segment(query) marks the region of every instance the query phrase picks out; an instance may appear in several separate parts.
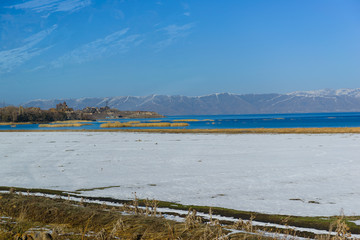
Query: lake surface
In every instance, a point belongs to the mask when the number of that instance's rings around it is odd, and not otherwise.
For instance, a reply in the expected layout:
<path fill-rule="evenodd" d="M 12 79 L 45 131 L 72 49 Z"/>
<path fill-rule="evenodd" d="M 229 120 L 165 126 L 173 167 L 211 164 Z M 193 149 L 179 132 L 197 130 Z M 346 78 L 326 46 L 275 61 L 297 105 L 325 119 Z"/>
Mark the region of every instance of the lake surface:
<path fill-rule="evenodd" d="M 99 126 L 106 121 L 118 121 L 122 122 L 135 121 L 140 121 L 145 123 L 154 121 L 169 122 L 174 122 L 181 120 L 190 124 L 186 127 L 179 127 L 177 128 L 196 129 L 214 129 L 218 128 L 222 129 L 241 128 L 290 128 L 327 127 L 360 127 L 360 112 L 351 112 L 349 113 L 320 113 L 286 114 L 262 114 L 240 115 L 205 115 L 197 116 L 193 115 L 183 116 L 169 116 L 164 118 L 152 119 L 107 119 L 91 122 L 90 125 L 80 127 L 40 128 L 38 124 L 31 124 L 11 126 L 10 125 L 0 126 L 0 130 L 32 130 L 65 129 L 87 129 L 91 130 L 96 129 L 104 129 Z M 153 129 L 162 129 L 169 128 L 171 127 L 150 127 Z M 133 128 L 121 128 L 124 129 L 145 129 L 132 127 Z"/>

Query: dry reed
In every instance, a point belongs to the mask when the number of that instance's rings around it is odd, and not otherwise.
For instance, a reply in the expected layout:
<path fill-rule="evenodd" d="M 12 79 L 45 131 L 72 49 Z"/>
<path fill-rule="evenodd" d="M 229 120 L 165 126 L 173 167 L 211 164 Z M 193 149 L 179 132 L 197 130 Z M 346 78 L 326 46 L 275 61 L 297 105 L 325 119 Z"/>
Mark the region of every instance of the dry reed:
<path fill-rule="evenodd" d="M 39 124 L 39 126 L 40 128 L 45 127 L 51 128 L 64 127 L 79 127 L 87 125 L 91 125 L 91 124 L 75 123 L 72 123 L 68 124 Z"/>
<path fill-rule="evenodd" d="M 104 123 L 99 126 L 102 128 L 114 128 L 127 127 L 131 127 L 132 125 L 127 123 L 115 122 L 106 122 L 108 123 Z"/>
<path fill-rule="evenodd" d="M 142 122 L 139 121 L 129 121 L 125 123 L 129 124 L 138 124 Z"/>
<path fill-rule="evenodd" d="M 132 127 L 170 127 L 171 125 L 171 123 L 167 122 L 155 122 L 151 123 L 143 123 L 133 124 Z"/>
<path fill-rule="evenodd" d="M 0 122 L 0 126 L 9 125 L 23 125 L 32 124 L 34 123 L 28 122 Z"/>
<path fill-rule="evenodd" d="M 61 123 L 59 124 L 65 123 L 63 124 L 76 123 L 83 123 L 94 122 L 90 120 L 66 120 L 64 121 L 55 121 L 50 123 L 54 123 L 57 124 Z"/>
<path fill-rule="evenodd" d="M 158 122 L 142 123 L 138 121 L 133 121 L 131 122 L 127 122 L 123 123 L 119 122 L 105 123 L 100 125 L 101 128 L 113 128 L 132 127 L 184 127 L 190 125 L 187 123 L 176 123 L 162 122 Z"/>
<path fill-rule="evenodd" d="M 284 218 L 281 224 L 284 228 L 263 228 L 253 225 L 254 216 L 252 215 L 249 220 L 240 220 L 232 225 L 223 221 L 213 218 L 212 208 L 209 209 L 210 222 L 204 223 L 204 218 L 197 216 L 197 210 L 190 209 L 182 224 L 159 218 L 154 216 L 162 216 L 157 214 L 158 200 L 145 201 L 148 211 L 144 212 L 139 206 L 139 200 L 134 192 L 134 198 L 129 214 L 122 215 L 125 206 L 111 209 L 107 205 L 91 204 L 86 203 L 79 207 L 75 203 L 59 200 L 47 199 L 42 197 L 28 196 L 26 202 L 24 196 L 15 194 L 10 195 L 4 194 L 0 195 L 1 207 L 1 213 L 10 216 L 18 216 L 14 218 L 9 218 L 9 222 L 15 222 L 15 225 L 2 224 L 0 228 L 0 239 L 15 239 L 19 240 L 30 239 L 56 239 L 60 240 L 71 239 L 75 240 L 82 239 L 106 240 L 115 239 L 196 239 L 202 240 L 217 239 L 256 239 L 260 240 L 277 239 L 296 239 L 299 235 L 288 224 L 289 217 Z M 311 237 L 320 240 L 341 240 L 354 239 L 350 232 L 345 218 L 342 214 L 333 223 L 334 233 L 331 226 L 328 235 L 316 235 Z M 47 230 L 28 230 L 32 226 L 38 226 L 39 222 L 46 225 Z M 228 229 L 236 229 L 244 232 L 232 232 Z M 21 209 L 13 207 L 22 205 Z M 264 233 L 270 233 L 269 237 Z M 46 232 L 50 230 L 51 235 Z M 36 235 L 42 238 L 35 238 Z M 3 231 L 6 227 L 8 231 Z"/>
<path fill-rule="evenodd" d="M 173 122 L 196 122 L 201 120 L 195 119 L 175 119 L 177 120 L 173 120 Z"/>
<path fill-rule="evenodd" d="M 181 123 L 171 123 L 171 125 L 169 126 L 174 127 L 185 127 L 190 125 L 187 123 L 183 123 L 179 122 Z"/>

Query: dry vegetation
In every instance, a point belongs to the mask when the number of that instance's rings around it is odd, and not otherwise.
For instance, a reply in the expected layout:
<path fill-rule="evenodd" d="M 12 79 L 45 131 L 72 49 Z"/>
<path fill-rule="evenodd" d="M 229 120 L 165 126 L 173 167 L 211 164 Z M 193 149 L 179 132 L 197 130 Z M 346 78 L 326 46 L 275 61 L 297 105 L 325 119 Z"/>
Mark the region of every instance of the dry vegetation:
<path fill-rule="evenodd" d="M 22 125 L 33 124 L 30 122 L 20 122 L 22 123 L 18 122 L 0 122 L 0 126 L 9 125 Z"/>
<path fill-rule="evenodd" d="M 185 127 L 190 125 L 188 123 L 184 123 L 180 122 L 181 123 L 171 123 L 171 127 Z"/>
<path fill-rule="evenodd" d="M 100 125 L 101 128 L 116 128 L 127 127 L 131 127 L 131 124 L 119 122 L 107 122 Z"/>
<path fill-rule="evenodd" d="M 165 117 L 154 112 L 144 111 L 121 111 L 117 109 L 112 109 L 108 107 L 87 107 L 81 110 L 75 110 L 67 106 L 66 102 L 56 104 L 56 108 L 51 108 L 47 110 L 43 110 L 39 108 L 35 107 L 30 107 L 28 108 L 11 106 L 0 108 L 0 122 L 17 122 L 15 123 L 21 122 L 44 123 L 54 122 L 61 123 L 67 122 L 67 120 L 76 120 L 77 123 L 80 120 L 92 120 L 109 118 L 114 119 L 123 118 L 121 119 L 136 118 L 160 118 Z"/>
<path fill-rule="evenodd" d="M 187 123 L 179 123 L 161 122 L 156 122 L 142 123 L 139 121 L 131 121 L 129 122 L 112 122 L 104 123 L 99 126 L 102 128 L 113 128 L 132 127 L 184 127 L 190 125 Z"/>
<path fill-rule="evenodd" d="M 177 122 L 191 122 L 206 121 L 211 121 L 211 122 L 215 120 L 209 119 L 202 119 L 204 120 L 196 119 L 177 119 L 172 121 Z"/>
<path fill-rule="evenodd" d="M 148 132 L 171 133 L 206 133 L 229 134 L 322 134 L 345 133 L 360 133 L 360 127 L 340 127 L 338 128 L 271 128 L 273 129 L 267 128 L 239 129 L 145 129 L 123 130 L 121 131 L 138 132 Z"/>
<path fill-rule="evenodd" d="M 64 124 L 39 124 L 39 128 L 48 127 L 46 128 L 50 128 L 67 127 L 79 127 L 87 125 L 91 125 L 92 124 L 78 123 L 68 123 Z"/>
<path fill-rule="evenodd" d="M 188 133 L 221 134 L 342 134 L 349 133 L 360 134 L 360 127 L 339 127 L 337 128 L 271 128 L 273 129 L 265 128 L 241 129 L 103 129 L 81 130 L 72 130 L 75 131 L 82 131 L 105 132 L 114 132 L 118 131 L 129 132 L 137 132 L 160 133 Z M 12 132 L 16 132 L 16 130 L 12 130 Z M 17 131 L 22 132 L 22 129 Z"/>
<path fill-rule="evenodd" d="M 176 120 L 172 120 L 175 122 L 196 122 L 201 120 L 195 119 L 178 119 Z"/>
<path fill-rule="evenodd" d="M 143 123 L 133 124 L 132 127 L 171 127 L 171 123 L 167 122 L 154 122 L 152 123 Z"/>
<path fill-rule="evenodd" d="M 85 132 L 137 132 L 160 133 L 190 133 L 194 134 L 198 133 L 205 134 L 346 134 L 344 133 L 359 134 L 360 132 L 360 127 L 351 127 L 317 128 L 271 128 L 273 129 L 265 128 L 243 129 L 120 129 L 126 127 L 133 127 L 133 125 L 119 122 L 107 122 L 99 126 L 102 128 L 121 128 L 119 129 L 91 129 L 69 130 L 7 130 L 0 130 L 0 132 L 34 132 L 38 131 L 51 132 L 62 131 Z M 179 123 L 173 123 L 172 127 L 180 126 L 185 128 L 185 125 L 176 125 Z M 151 125 L 146 125 L 149 127 Z"/>
<path fill-rule="evenodd" d="M 94 204 L 83 202 L 74 202 L 64 199 L 51 199 L 43 197 L 27 196 L 23 196 L 12 193 L 12 194 L 0 194 L 0 215 L 2 221 L 0 225 L 0 239 L 18 239 L 24 240 L 26 235 L 28 238 L 40 232 L 51 233 L 51 238 L 62 240 L 92 239 L 99 240 L 122 239 L 204 239 L 218 239 L 226 236 L 226 231 L 220 226 L 209 226 L 205 224 L 192 212 L 185 218 L 185 222 L 178 222 L 167 220 L 161 216 L 156 207 L 157 201 L 147 201 L 147 208 L 139 208 L 136 197 L 131 205 L 125 205 L 121 207 L 114 207 L 103 204 Z M 34 238 L 34 240 L 39 240 L 44 238 Z"/>
<path fill-rule="evenodd" d="M 139 124 L 141 122 L 139 121 L 129 121 L 125 123 L 132 124 Z"/>
<path fill-rule="evenodd" d="M 83 112 L 75 112 L 72 108 L 68 108 L 66 104 L 64 105 L 59 103 L 56 108 L 52 108 L 48 110 L 41 110 L 40 108 L 32 107 L 27 108 L 21 107 L 7 106 L 9 107 L 0 108 L 0 122 L 4 122 L 6 123 L 10 122 L 17 123 L 24 123 L 28 122 L 37 123 L 46 123 L 55 121 L 76 120 L 87 120 L 88 118 L 81 113 Z"/>
<path fill-rule="evenodd" d="M 65 121 L 55 121 L 51 123 L 56 124 L 63 124 L 78 123 L 89 123 L 94 121 L 88 120 L 67 120 Z"/>
<path fill-rule="evenodd" d="M 254 219 L 258 220 L 258 216 L 251 214 L 247 220 L 240 219 L 236 222 L 220 221 L 212 216 L 217 213 L 216 209 L 208 208 L 209 218 L 205 219 L 199 216 L 195 209 L 190 208 L 187 214 L 176 214 L 184 220 L 177 222 L 165 219 L 159 210 L 161 202 L 154 200 L 140 200 L 135 196 L 133 201 L 123 201 L 123 206 L 109 206 L 104 203 L 100 204 L 90 203 L 82 199 L 78 202 L 71 201 L 67 196 L 52 198 L 33 196 L 30 192 L 18 194 L 12 188 L 9 193 L 0 193 L 0 240 L 11 239 L 23 240 L 28 239 L 40 240 L 49 239 L 67 240 L 88 239 L 100 240 L 123 239 L 166 239 L 170 240 L 191 239 L 209 240 L 214 239 L 258 239 L 292 239 L 299 236 L 324 240 L 343 240 L 351 238 L 350 228 L 344 216 L 333 218 L 327 227 L 334 234 L 320 235 L 296 232 L 290 227 L 291 217 L 282 216 L 280 224 L 285 227 L 281 229 L 266 227 L 260 227 L 253 224 Z M 43 238 L 31 238 L 29 237 L 42 234 Z M 51 238 L 45 238 L 47 233 L 51 234 Z M 315 221 L 312 227 L 316 227 Z"/>

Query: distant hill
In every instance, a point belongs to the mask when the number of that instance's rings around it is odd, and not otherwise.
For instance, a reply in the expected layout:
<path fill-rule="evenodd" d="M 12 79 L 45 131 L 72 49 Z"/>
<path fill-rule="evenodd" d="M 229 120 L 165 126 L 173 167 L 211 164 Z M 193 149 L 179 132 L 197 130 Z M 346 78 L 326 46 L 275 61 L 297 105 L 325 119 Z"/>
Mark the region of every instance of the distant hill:
<path fill-rule="evenodd" d="M 63 99 L 41 100 L 33 100 L 23 104 L 24 107 L 39 107 L 43 109 L 47 109 L 55 107 L 60 102 L 66 101 L 69 106 L 75 109 L 82 109 L 86 107 L 102 107 L 107 106 L 125 111 L 153 111 L 163 115 L 206 115 L 229 114 L 252 114 L 275 113 L 295 113 L 318 112 L 360 112 L 360 88 L 356 89 L 347 89 L 331 90 L 327 89 L 323 90 L 296 92 L 284 94 L 243 94 L 219 93 L 203 96 L 192 97 L 176 95 L 172 96 L 164 95 L 154 95 L 138 97 L 132 96 L 127 96 L 96 98 Z"/>

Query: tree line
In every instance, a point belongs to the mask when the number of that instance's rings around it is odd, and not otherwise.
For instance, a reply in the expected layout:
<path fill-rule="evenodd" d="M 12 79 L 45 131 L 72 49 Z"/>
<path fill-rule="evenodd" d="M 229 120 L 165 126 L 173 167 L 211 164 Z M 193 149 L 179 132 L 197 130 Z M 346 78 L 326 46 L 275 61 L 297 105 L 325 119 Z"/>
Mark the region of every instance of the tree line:
<path fill-rule="evenodd" d="M 48 110 L 43 110 L 39 108 L 35 107 L 27 107 L 29 108 L 10 106 L 0 108 L 0 122 L 35 122 L 39 123 L 44 122 L 60 121 L 71 120 L 88 120 L 88 117 L 80 111 L 75 111 L 71 108 L 68 108 L 65 102 L 57 105 L 56 108 L 52 108 Z"/>

